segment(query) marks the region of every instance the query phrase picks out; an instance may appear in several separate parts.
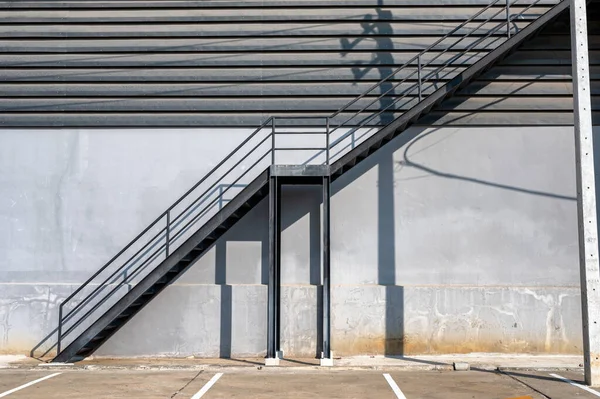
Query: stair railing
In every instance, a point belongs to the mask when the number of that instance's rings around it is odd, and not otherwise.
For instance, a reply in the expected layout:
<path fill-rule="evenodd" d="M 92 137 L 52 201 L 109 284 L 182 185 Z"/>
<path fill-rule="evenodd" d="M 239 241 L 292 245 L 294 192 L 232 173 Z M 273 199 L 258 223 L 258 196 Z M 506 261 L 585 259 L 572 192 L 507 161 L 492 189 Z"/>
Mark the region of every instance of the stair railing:
<path fill-rule="evenodd" d="M 42 357 L 56 347 L 57 353 L 61 352 L 65 338 L 74 332 L 92 323 L 87 319 L 97 311 L 101 311 L 119 298 L 113 296 L 125 286 L 133 285 L 142 278 L 143 272 L 170 256 L 177 247 L 186 240 L 193 231 L 217 213 L 223 206 L 226 194 L 233 198 L 236 190 L 241 190 L 268 167 L 277 164 L 276 154 L 280 151 L 316 151 L 305 163 L 315 162 L 328 165 L 345 153 L 348 148 L 357 146 L 356 133 L 365 128 L 370 130 L 358 139 L 362 141 L 372 134 L 378 117 L 385 112 L 402 111 L 395 106 L 406 97 L 410 100 L 401 106 L 405 108 L 417 104 L 427 96 L 427 89 L 434 86 L 441 76 L 450 79 L 465 65 L 453 66 L 456 61 L 504 27 L 508 38 L 512 35 L 511 23 L 540 2 L 535 0 L 517 14 L 511 14 L 511 7 L 522 0 L 494 0 L 489 4 L 361 94 L 329 116 L 323 117 L 270 117 L 247 137 L 222 160 L 122 249 L 59 304 L 58 314 L 57 343 L 49 348 Z M 501 21 L 485 35 L 472 43 L 434 69 L 434 62 L 502 13 L 506 13 L 506 19 Z M 281 146 L 275 139 L 280 135 L 287 137 L 291 135 L 323 135 L 325 143 L 321 146 Z M 375 91 L 392 81 L 392 85 L 367 104 L 354 111 L 340 123 L 337 119 Z M 373 106 L 385 97 L 395 93 L 396 88 L 412 80 L 416 82 L 389 103 L 372 110 Z M 456 35 L 470 23 L 479 22 L 478 18 L 501 4 L 505 5 L 498 11 L 483 19 L 477 27 L 462 35 Z M 320 128 L 308 130 L 304 127 L 298 130 L 298 125 L 307 125 L 306 121 L 322 119 L 325 124 L 317 124 Z M 79 301 L 74 298 L 85 289 L 91 290 Z M 443 50 L 428 59 L 429 54 L 441 46 Z M 452 38 L 458 39 L 453 43 L 443 47 L 443 42 Z M 397 75 L 410 69 L 404 78 L 393 80 Z M 104 276 L 101 283 L 93 283 L 95 279 Z M 349 137 L 351 142 L 339 148 Z M 86 304 L 92 307 L 84 312 Z M 452 70 L 442 74 L 448 67 Z M 117 262 L 126 257 L 127 261 Z M 371 109 L 371 114 L 364 115 Z M 550 3 L 558 4 L 559 0 Z"/>
<path fill-rule="evenodd" d="M 194 231 L 222 208 L 227 196 L 233 197 L 232 192 L 242 189 L 269 166 L 277 162 L 277 154 L 292 151 L 296 152 L 315 151 L 323 152 L 327 156 L 319 162 L 329 165 L 328 150 L 329 144 L 327 130 L 314 129 L 308 130 L 294 128 L 294 121 L 313 119 L 327 119 L 320 117 L 307 117 L 283 118 L 271 117 L 245 139 L 207 174 L 152 222 L 130 242 L 65 299 L 59 305 L 58 339 L 56 346 L 58 354 L 62 350 L 64 338 L 83 326 L 82 323 L 94 313 L 107 307 L 111 298 L 119 299 L 118 293 L 124 285 L 133 284 L 141 279 L 144 271 L 152 264 L 165 259 Z M 322 135 L 324 144 L 318 146 L 292 146 L 280 143 L 276 138 L 291 135 Z M 71 308 L 65 308 L 72 300 L 86 288 L 90 290 L 84 298 L 72 304 Z M 117 268 L 110 268 L 121 258 L 127 258 Z M 97 284 L 92 284 L 100 276 L 102 281 Z M 328 126 L 326 122 L 317 124 Z M 79 314 L 76 320 L 71 319 Z"/>
<path fill-rule="evenodd" d="M 332 159 L 336 160 L 343 154 L 348 147 L 353 148 L 357 146 L 356 134 L 362 129 L 371 127 L 376 120 L 403 100 L 410 99 L 406 103 L 402 104 L 404 108 L 409 108 L 419 103 L 427 96 L 426 89 L 434 86 L 439 80 L 440 75 L 449 80 L 458 75 L 457 69 L 465 66 L 461 63 L 456 68 L 453 64 L 490 37 L 506 26 L 506 38 L 511 38 L 511 25 L 515 20 L 520 19 L 533 7 L 539 4 L 542 0 L 535 0 L 517 14 L 511 14 L 511 6 L 517 5 L 522 0 L 494 0 L 480 11 L 394 70 L 381 80 L 370 87 L 363 93 L 346 104 L 331 115 L 330 119 L 336 118 L 384 85 L 392 85 L 358 110 L 354 112 L 343 121 L 335 124 L 329 132 L 333 135 L 345 127 L 349 127 L 347 132 L 340 132 L 341 136 L 332 141 L 330 151 L 349 138 L 350 143 L 339 149 L 332 155 Z M 506 14 L 506 20 L 498 23 L 495 27 L 488 30 L 487 34 L 479 38 L 468 45 L 458 54 L 448 59 L 432 70 L 426 71 L 428 67 L 434 66 L 436 61 L 472 35 L 485 25 L 501 15 Z M 462 36 L 455 36 L 456 33 L 494 7 L 503 4 L 503 8 L 485 18 L 474 28 Z M 396 89 L 412 79 L 416 79 L 416 83 L 402 92 L 389 103 L 383 104 L 381 100 L 390 94 L 394 94 Z M 442 51 L 427 59 L 428 54 L 450 39 L 456 39 L 453 43 L 444 46 Z M 372 108 L 377 105 L 376 112 L 369 114 L 359 121 L 356 119 Z M 368 131 L 361 137 L 364 141 L 374 133 Z M 392 80 L 403 72 L 407 75 L 397 81 Z M 558 0 L 549 4 L 555 5 L 564 0 Z M 396 116 L 388 119 L 395 120 Z"/>

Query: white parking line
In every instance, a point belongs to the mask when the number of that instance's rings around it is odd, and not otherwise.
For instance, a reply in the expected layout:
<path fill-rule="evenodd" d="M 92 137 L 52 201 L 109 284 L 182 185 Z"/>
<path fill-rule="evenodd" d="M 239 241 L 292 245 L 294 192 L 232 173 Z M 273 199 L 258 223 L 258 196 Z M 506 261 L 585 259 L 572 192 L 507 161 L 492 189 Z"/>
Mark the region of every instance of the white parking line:
<path fill-rule="evenodd" d="M 218 373 L 212 377 L 202 388 L 202 389 L 195 394 L 191 399 L 198 399 L 202 397 L 218 380 L 223 374 L 224 373 Z"/>
<path fill-rule="evenodd" d="M 383 374 L 384 377 L 394 392 L 397 398 L 400 399 L 406 399 L 406 397 L 395 382 L 392 377 L 388 374 Z"/>
<path fill-rule="evenodd" d="M 600 393 L 586 386 L 576 383 L 575 382 L 556 374 L 549 374 L 552 376 L 556 378 L 564 381 L 572 385 L 582 389 L 591 393 L 599 397 L 600 397 Z"/>
<path fill-rule="evenodd" d="M 30 386 L 42 381 L 56 376 L 62 374 L 60 373 L 56 373 L 49 375 L 30 382 L 10 390 L 2 393 L 0 393 L 0 398 L 7 396 L 13 393 Z"/>

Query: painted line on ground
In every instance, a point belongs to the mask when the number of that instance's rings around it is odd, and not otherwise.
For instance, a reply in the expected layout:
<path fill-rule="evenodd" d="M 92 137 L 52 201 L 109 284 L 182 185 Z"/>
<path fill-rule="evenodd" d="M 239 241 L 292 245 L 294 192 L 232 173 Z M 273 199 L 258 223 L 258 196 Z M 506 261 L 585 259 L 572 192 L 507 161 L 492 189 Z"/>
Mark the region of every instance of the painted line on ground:
<path fill-rule="evenodd" d="M 1 393 L 0 394 L 0 398 L 3 397 L 7 396 L 13 393 L 33 385 L 61 374 L 63 373 L 55 373 L 50 375 L 49 375 L 30 382 L 5 392 Z"/>
<path fill-rule="evenodd" d="M 203 386 L 201 390 L 196 393 L 191 399 L 198 399 L 202 397 L 218 380 L 223 374 L 224 373 L 217 373 Z"/>
<path fill-rule="evenodd" d="M 553 377 L 564 381 L 574 386 L 584 390 L 593 394 L 599 397 L 600 397 L 600 393 L 586 386 L 577 383 L 573 381 L 559 375 L 555 374 L 549 374 Z"/>
<path fill-rule="evenodd" d="M 383 374 L 384 377 L 394 392 L 397 398 L 400 399 L 406 399 L 406 397 L 393 379 L 389 374 Z"/>

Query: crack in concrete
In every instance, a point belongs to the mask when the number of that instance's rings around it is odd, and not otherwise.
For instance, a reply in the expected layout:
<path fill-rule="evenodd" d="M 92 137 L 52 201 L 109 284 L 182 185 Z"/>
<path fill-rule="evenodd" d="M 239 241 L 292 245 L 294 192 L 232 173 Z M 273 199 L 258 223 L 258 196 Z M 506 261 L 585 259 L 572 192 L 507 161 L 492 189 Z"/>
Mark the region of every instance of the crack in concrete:
<path fill-rule="evenodd" d="M 174 398 L 192 383 L 196 378 L 202 374 L 204 370 L 200 370 L 194 377 L 181 388 L 175 392 L 170 396 L 170 399 L 172 399 Z"/>

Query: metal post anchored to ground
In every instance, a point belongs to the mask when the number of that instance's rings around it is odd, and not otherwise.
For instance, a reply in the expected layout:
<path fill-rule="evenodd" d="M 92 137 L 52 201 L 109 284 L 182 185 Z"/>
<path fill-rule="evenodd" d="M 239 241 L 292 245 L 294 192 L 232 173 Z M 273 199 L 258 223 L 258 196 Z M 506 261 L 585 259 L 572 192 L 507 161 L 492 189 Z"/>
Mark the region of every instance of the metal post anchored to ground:
<path fill-rule="evenodd" d="M 325 176 L 322 181 L 323 189 L 323 220 L 322 224 L 323 248 L 323 297 L 322 301 L 323 311 L 323 355 L 321 361 L 321 365 L 328 366 L 332 365 L 330 334 L 330 302 L 331 298 L 330 273 L 330 223 L 331 201 L 330 176 Z"/>
<path fill-rule="evenodd" d="M 279 360 L 277 353 L 279 346 L 279 301 L 280 295 L 279 290 L 280 276 L 279 278 L 280 266 L 280 253 L 279 248 L 281 226 L 280 223 L 280 206 L 281 202 L 280 193 L 281 193 L 280 184 L 276 176 L 271 176 L 269 182 L 269 276 L 268 289 L 267 352 L 266 365 L 279 365 Z"/>
<path fill-rule="evenodd" d="M 570 0 L 571 22 L 572 71 L 574 95 L 574 117 L 576 160 L 576 172 L 579 242 L 580 267 L 583 331 L 585 381 L 587 385 L 600 386 L 600 275 L 598 255 L 598 243 L 595 186 L 591 107 L 587 26 L 586 0 Z"/>

